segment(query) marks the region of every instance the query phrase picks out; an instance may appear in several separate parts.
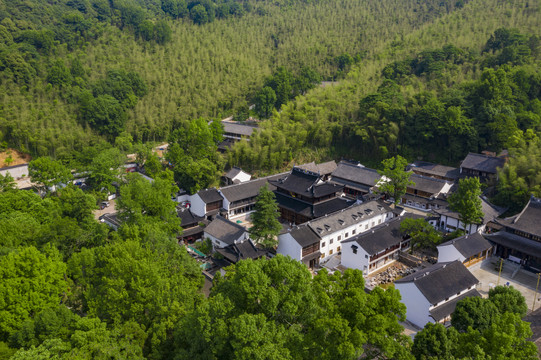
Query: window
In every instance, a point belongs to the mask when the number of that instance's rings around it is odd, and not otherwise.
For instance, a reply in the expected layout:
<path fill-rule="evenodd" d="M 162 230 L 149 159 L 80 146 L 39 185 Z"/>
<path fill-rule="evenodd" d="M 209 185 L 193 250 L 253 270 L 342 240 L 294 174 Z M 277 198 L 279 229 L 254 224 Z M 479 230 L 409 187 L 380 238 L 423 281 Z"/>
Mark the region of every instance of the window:
<path fill-rule="evenodd" d="M 356 230 L 354 228 L 352 231 L 352 235 L 355 235 L 356 234 Z"/>
<path fill-rule="evenodd" d="M 326 243 L 324 242 L 322 242 L 321 245 L 321 247 L 325 247 Z"/>
<path fill-rule="evenodd" d="M 339 245 L 337 248 L 337 252 L 340 252 L 341 251 L 341 247 Z"/>
<path fill-rule="evenodd" d="M 346 232 L 345 237 L 346 238 L 348 238 L 349 234 L 350 233 Z"/>
<path fill-rule="evenodd" d="M 368 259 L 368 255 L 365 255 L 365 258 Z"/>
<path fill-rule="evenodd" d="M 381 219 L 378 219 L 378 224 L 380 224 L 381 223 Z"/>
<path fill-rule="evenodd" d="M 365 230 L 369 229 L 368 228 L 368 224 L 365 225 Z"/>
<path fill-rule="evenodd" d="M 329 244 L 333 244 L 334 239 L 331 238 L 329 242 Z"/>
<path fill-rule="evenodd" d="M 352 245 L 351 247 L 353 254 L 357 254 L 357 249 L 359 248 L 355 245 Z"/>
<path fill-rule="evenodd" d="M 332 249 L 329 251 L 329 255 L 332 255 L 333 254 L 333 250 Z"/>
<path fill-rule="evenodd" d="M 341 239 L 341 235 L 339 235 L 337 239 L 339 242 Z"/>
<path fill-rule="evenodd" d="M 323 259 L 325 257 L 325 253 L 322 253 L 320 258 Z"/>

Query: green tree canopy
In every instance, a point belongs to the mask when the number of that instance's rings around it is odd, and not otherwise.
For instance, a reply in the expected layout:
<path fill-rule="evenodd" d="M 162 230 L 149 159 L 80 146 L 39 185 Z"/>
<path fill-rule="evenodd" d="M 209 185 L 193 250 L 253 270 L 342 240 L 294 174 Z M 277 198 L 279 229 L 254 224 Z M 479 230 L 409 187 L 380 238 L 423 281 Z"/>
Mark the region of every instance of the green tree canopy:
<path fill-rule="evenodd" d="M 379 192 L 385 194 L 394 199 L 394 204 L 399 204 L 403 195 L 406 193 L 407 186 L 414 184 L 410 179 L 411 173 L 405 170 L 408 161 L 399 155 L 396 156 L 382 161 L 383 170 L 377 172 L 382 176 L 381 185 L 379 185 Z"/>
<path fill-rule="evenodd" d="M 20 329 L 24 321 L 32 317 L 37 313 L 46 308 L 57 305 L 66 294 L 68 289 L 65 278 L 66 266 L 63 262 L 58 251 L 51 247 L 46 247 L 42 253 L 34 247 L 21 247 L 0 258 L 0 341 L 6 341 L 11 334 Z"/>
<path fill-rule="evenodd" d="M 364 290 L 364 281 L 361 271 L 347 269 L 344 274 L 337 272 L 332 275 L 323 270 L 313 278 L 305 266 L 294 260 L 279 255 L 269 260 L 244 260 L 229 268 L 224 277 L 217 277 L 208 302 L 203 304 L 194 312 L 181 321 L 176 330 L 175 339 L 177 359 L 241 358 L 254 359 L 248 354 L 257 354 L 260 359 L 354 359 L 365 353 L 368 358 L 386 357 L 398 359 L 410 359 L 408 338 L 401 334 L 403 329 L 398 323 L 398 319 L 404 319 L 405 309 L 398 292 L 393 289 L 385 291 L 379 288 L 368 295 Z"/>
<path fill-rule="evenodd" d="M 471 178 L 460 179 L 458 185 L 458 190 L 449 196 L 448 201 L 451 209 L 459 213 L 459 220 L 464 223 L 465 230 L 468 231 L 467 227 L 469 225 L 481 223 L 484 215 L 482 211 L 481 192 L 479 179 L 476 177 L 469 177 Z M 469 232 L 472 232 L 470 227 Z"/>
<path fill-rule="evenodd" d="M 528 308 L 524 296 L 517 290 L 511 286 L 498 286 L 489 290 L 489 300 L 496 305 L 496 306 L 501 314 L 508 312 L 518 314 L 521 318 L 525 316 L 528 310 Z"/>
<path fill-rule="evenodd" d="M 411 244 L 412 248 L 424 248 L 435 249 L 441 240 L 441 237 L 432 225 L 431 225 L 423 218 L 414 219 L 412 218 L 405 218 L 400 225 L 400 231 L 404 234 L 411 236 Z"/>
<path fill-rule="evenodd" d="M 493 322 L 501 315 L 494 303 L 488 300 L 478 297 L 469 297 L 458 302 L 455 310 L 452 315 L 451 322 L 452 326 L 459 331 L 466 332 L 469 327 L 481 331 L 488 329 Z"/>
<path fill-rule="evenodd" d="M 253 225 L 249 230 L 252 238 L 257 242 L 268 248 L 274 247 L 278 242 L 277 237 L 282 227 L 278 220 L 279 216 L 278 207 L 274 193 L 266 185 L 261 188 L 257 197 L 256 196 L 255 211 L 251 215 L 251 221 Z"/>
<path fill-rule="evenodd" d="M 199 289 L 202 285 L 202 277 L 199 267 L 187 253 L 174 242 L 170 242 L 163 249 L 153 250 L 137 241 L 127 241 L 90 249 L 86 249 L 72 256 L 68 263 L 69 272 L 74 282 L 75 287 L 71 301 L 73 307 L 83 313 L 98 317 L 109 324 L 121 324 L 132 321 L 141 325 L 148 336 L 145 343 L 145 354 L 158 354 L 167 341 L 169 332 L 175 323 L 183 317 L 200 299 Z"/>
<path fill-rule="evenodd" d="M 41 189 L 46 192 L 51 188 L 56 189 L 57 186 L 61 184 L 67 185 L 68 181 L 72 179 L 73 177 L 70 170 L 64 166 L 61 162 L 48 157 L 41 157 L 30 162 L 28 166 L 29 171 L 29 175 L 32 181 L 40 186 Z"/>

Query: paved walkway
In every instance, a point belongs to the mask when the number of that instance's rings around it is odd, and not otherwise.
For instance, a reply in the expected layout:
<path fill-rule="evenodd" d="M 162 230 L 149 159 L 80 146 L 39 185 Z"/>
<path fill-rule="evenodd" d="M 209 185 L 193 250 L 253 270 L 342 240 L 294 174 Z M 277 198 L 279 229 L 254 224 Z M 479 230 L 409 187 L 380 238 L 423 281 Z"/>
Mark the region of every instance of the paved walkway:
<path fill-rule="evenodd" d="M 484 297 L 488 296 L 489 289 L 495 286 L 508 284 L 520 291 L 525 298 L 530 313 L 533 304 L 535 310 L 541 307 L 541 292 L 536 292 L 537 278 L 536 274 L 531 273 L 521 269 L 516 272 L 518 265 L 513 263 L 504 261 L 500 278 L 498 275 L 499 263 L 499 258 L 494 257 L 487 260 L 480 266 L 475 267 L 471 272 L 480 282 L 478 289 Z"/>

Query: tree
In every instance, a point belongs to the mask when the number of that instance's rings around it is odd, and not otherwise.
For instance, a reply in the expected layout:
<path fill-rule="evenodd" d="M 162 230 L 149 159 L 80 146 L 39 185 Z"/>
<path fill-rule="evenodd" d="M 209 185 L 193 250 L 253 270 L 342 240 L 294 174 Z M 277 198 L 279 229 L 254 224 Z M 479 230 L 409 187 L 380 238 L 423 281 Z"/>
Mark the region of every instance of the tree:
<path fill-rule="evenodd" d="M 496 317 L 491 325 L 484 330 L 470 329 L 465 333 L 460 333 L 455 354 L 456 358 L 489 359 L 532 360 L 538 360 L 538 354 L 537 348 L 533 342 L 526 340 L 533 334 L 529 323 L 521 320 L 519 314 L 505 313 Z"/>
<path fill-rule="evenodd" d="M 8 171 L 5 176 L 0 174 L 0 193 L 14 190 L 17 188 L 13 178 Z"/>
<path fill-rule="evenodd" d="M 518 314 L 521 318 L 525 316 L 528 310 L 527 304 L 526 304 L 524 296 L 517 290 L 511 286 L 498 286 L 489 290 L 489 300 L 495 304 L 498 309 L 502 314 L 508 312 Z"/>
<path fill-rule="evenodd" d="M 45 248 L 43 253 L 32 246 L 27 247 L 21 247 L 0 258 L 0 341 L 4 341 L 22 326 L 23 322 L 45 308 L 57 305 L 68 290 L 65 278 L 66 265 L 62 262 L 59 252 L 52 247 Z"/>
<path fill-rule="evenodd" d="M 466 332 L 470 327 L 476 330 L 482 331 L 489 328 L 494 321 L 496 319 L 501 315 L 494 303 L 486 299 L 478 297 L 469 297 L 458 302 L 455 310 L 452 315 L 451 323 L 454 328 L 461 332 Z"/>
<path fill-rule="evenodd" d="M 24 334 L 17 333 L 15 338 L 22 334 L 28 340 L 22 349 L 17 352 L 13 358 L 18 359 L 105 359 L 145 359 L 142 355 L 142 346 L 146 336 L 141 328 L 135 323 L 128 323 L 110 330 L 104 322 L 97 318 L 89 317 L 82 318 L 73 314 L 69 309 L 62 306 L 54 309 L 38 314 L 46 318 L 47 322 L 39 320 L 35 322 L 27 322 Z"/>
<path fill-rule="evenodd" d="M 416 359 L 452 359 L 454 355 L 458 339 L 458 334 L 454 328 L 446 329 L 442 324 L 438 323 L 435 324 L 430 322 L 425 325 L 424 329 L 416 334 L 412 348 L 412 353 Z"/>
<path fill-rule="evenodd" d="M 274 104 L 276 103 L 276 95 L 274 91 L 270 86 L 266 86 L 256 95 L 255 102 L 255 106 L 256 104 L 255 110 L 260 118 L 265 118 L 263 119 L 269 118 L 274 108 Z"/>
<path fill-rule="evenodd" d="M 402 197 L 406 192 L 407 186 L 415 184 L 410 179 L 411 173 L 406 171 L 407 161 L 399 155 L 382 161 L 383 170 L 378 172 L 382 177 L 381 181 L 382 183 L 379 187 L 379 192 L 386 194 L 394 200 L 395 205 L 400 203 Z"/>
<path fill-rule="evenodd" d="M 55 192 L 60 184 L 67 185 L 69 180 L 73 178 L 71 171 L 60 162 L 49 157 L 41 157 L 30 162 L 28 167 L 29 169 L 29 175 L 32 181 L 40 186 L 41 189 L 46 192 L 50 189 Z"/>
<path fill-rule="evenodd" d="M 400 225 L 400 230 L 402 233 L 411 237 L 411 243 L 412 249 L 419 247 L 426 248 L 435 249 L 436 245 L 441 241 L 441 237 L 432 225 L 431 225 L 423 218 L 415 219 L 409 218 L 405 218 Z"/>
<path fill-rule="evenodd" d="M 279 216 L 278 207 L 274 193 L 270 191 L 266 183 L 260 190 L 258 196 L 256 197 L 255 210 L 251 215 L 251 220 L 253 225 L 250 229 L 250 234 L 256 242 L 260 243 L 267 248 L 271 248 L 277 245 L 277 237 L 282 227 L 278 220 Z"/>
<path fill-rule="evenodd" d="M 481 223 L 484 215 L 482 209 L 480 183 L 478 177 L 469 177 L 471 178 L 460 179 L 459 182 L 457 191 L 449 196 L 448 200 L 451 209 L 459 213 L 459 219 L 464 225 L 464 230 L 471 233 L 471 225 L 469 231 L 467 228 L 468 225 L 477 224 Z"/>
<path fill-rule="evenodd" d="M 68 270 L 74 282 L 72 307 L 90 316 L 97 316 L 109 325 L 136 322 L 145 330 L 146 338 L 144 349 L 145 356 L 158 357 L 166 342 L 168 335 L 172 328 L 201 298 L 199 291 L 203 282 L 199 266 L 175 241 L 164 243 L 162 249 L 152 250 L 150 244 L 143 245 L 140 241 L 129 240 L 91 249 L 83 249 L 80 253 L 74 254 L 68 263 Z"/>
<path fill-rule="evenodd" d="M 360 358 L 364 352 L 367 358 L 411 359 L 409 352 L 410 339 L 402 334 L 403 329 L 397 321 L 405 318 L 405 307 L 400 302 L 400 293 L 393 289 L 383 290 L 378 288 L 368 295 L 364 290 L 364 279 L 360 271 L 347 269 L 344 273 L 328 274 L 324 269 L 313 278 L 305 266 L 294 260 L 279 255 L 271 259 L 247 260 L 241 261 L 229 268 L 224 277 L 217 276 L 208 301 L 203 303 L 191 314 L 182 319 L 175 332 L 176 359 L 242 358 L 311 359 L 315 358 L 325 360 Z"/>
<path fill-rule="evenodd" d="M 202 25 L 208 22 L 209 22 L 209 17 L 207 13 L 206 9 L 203 5 L 199 4 L 198 4 L 191 8 L 190 12 L 190 17 L 193 21 L 195 24 Z"/>
<path fill-rule="evenodd" d="M 119 212 L 119 217 L 125 221 L 127 225 L 137 226 L 142 234 L 148 234 L 150 224 L 161 229 L 169 236 L 174 238 L 180 233 L 180 220 L 177 215 L 176 208 L 176 204 L 171 198 L 178 190 L 171 178 L 164 178 L 156 177 L 153 182 L 150 182 L 138 174 L 134 173 L 127 176 L 127 182 L 120 187 L 120 196 L 117 202 L 117 209 Z"/>
<path fill-rule="evenodd" d="M 90 188 L 97 192 L 108 193 L 106 192 L 113 193 L 115 190 L 113 184 L 113 182 L 119 181 L 121 172 L 120 169 L 125 160 L 124 156 L 117 148 L 113 148 L 105 150 L 98 153 L 87 168 L 88 174 L 86 181 Z"/>
<path fill-rule="evenodd" d="M 162 164 L 160 160 L 156 154 L 151 153 L 147 158 L 144 164 L 144 168 L 147 175 L 151 177 L 155 177 L 156 174 L 162 170 Z"/>

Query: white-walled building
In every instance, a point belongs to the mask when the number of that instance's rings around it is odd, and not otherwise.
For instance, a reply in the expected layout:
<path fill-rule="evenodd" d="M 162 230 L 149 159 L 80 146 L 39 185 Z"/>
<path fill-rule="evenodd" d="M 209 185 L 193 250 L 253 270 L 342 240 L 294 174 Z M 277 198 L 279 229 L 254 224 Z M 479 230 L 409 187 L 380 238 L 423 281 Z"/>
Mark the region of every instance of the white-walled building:
<path fill-rule="evenodd" d="M 443 231 L 452 232 L 458 229 L 463 230 L 468 234 L 472 234 L 476 232 L 480 232 L 484 231 L 485 227 L 488 222 L 492 221 L 502 214 L 506 209 L 495 206 L 491 204 L 482 197 L 481 198 L 483 217 L 477 224 L 469 224 L 466 228 L 464 223 L 459 220 L 459 213 L 451 210 L 449 208 L 437 209 L 433 211 L 438 218 L 430 221 L 431 224 L 437 229 Z"/>
<path fill-rule="evenodd" d="M 443 180 L 420 175 L 414 173 L 409 177 L 413 184 L 408 186 L 406 190 L 406 194 L 402 197 L 401 201 L 402 205 L 425 211 L 428 211 L 434 209 L 444 208 L 448 206 L 446 199 L 453 185 L 453 183 Z"/>
<path fill-rule="evenodd" d="M 189 197 L 190 207 L 191 212 L 196 215 L 200 217 L 210 218 L 209 219 L 218 214 L 223 205 L 223 199 L 220 193 L 214 188 L 201 190 L 197 193 Z"/>
<path fill-rule="evenodd" d="M 409 249 L 410 245 L 410 238 L 402 235 L 400 231 L 400 225 L 404 218 L 420 218 L 420 216 L 407 213 L 406 214 L 392 219 L 374 228 L 370 231 L 362 233 L 348 240 L 342 242 L 342 247 L 341 264 L 347 268 L 357 269 L 363 271 L 363 275 L 366 276 L 392 263 L 398 259 L 399 252 Z"/>
<path fill-rule="evenodd" d="M 276 188 L 267 181 L 272 180 L 276 180 L 287 175 L 287 173 L 282 173 L 274 175 L 228 186 L 223 187 L 218 190 L 223 198 L 223 205 L 224 213 L 227 218 L 232 219 L 252 213 L 255 207 L 256 198 L 261 188 L 266 185 L 270 188 L 268 189 L 272 191 Z"/>
<path fill-rule="evenodd" d="M 479 282 L 477 278 L 465 267 L 463 263 L 457 260 L 457 261 L 445 263 L 439 263 L 395 281 L 395 288 L 401 292 L 401 302 L 406 305 L 407 310 L 406 315 L 407 320 L 419 327 L 422 328 L 428 323 L 441 323 L 446 324 L 450 321 L 450 317 L 456 307 L 457 302 L 468 297 L 481 296 L 476 288 Z"/>
<path fill-rule="evenodd" d="M 210 224 L 205 227 L 204 234 L 204 238 L 209 238 L 212 242 L 214 248 L 224 248 L 230 245 L 241 243 L 249 239 L 249 234 L 245 228 L 218 215 Z"/>
<path fill-rule="evenodd" d="M 319 258 L 324 262 L 329 256 L 341 252 L 342 242 L 360 233 L 365 232 L 393 218 L 394 214 L 391 208 L 382 202 L 374 200 L 365 203 L 355 204 L 348 208 L 316 219 L 295 227 L 284 233 L 279 235 L 279 244 L 277 252 L 285 255 L 289 255 L 293 258 L 300 261 L 308 252 L 304 251 L 305 255 L 302 255 L 301 250 L 307 246 L 311 246 L 317 242 L 317 249 L 320 253 Z M 311 248 L 311 254 L 317 250 Z"/>
<path fill-rule="evenodd" d="M 483 236 L 476 232 L 470 235 L 467 235 L 450 240 L 437 246 L 438 252 L 438 262 L 449 262 L 457 260 L 463 263 L 467 267 L 474 265 L 488 258 L 492 253 L 492 249 L 493 247 Z"/>
<path fill-rule="evenodd" d="M 241 169 L 237 167 L 232 167 L 224 176 L 225 183 L 226 185 L 239 184 L 251 180 L 251 175 L 245 172 Z"/>

